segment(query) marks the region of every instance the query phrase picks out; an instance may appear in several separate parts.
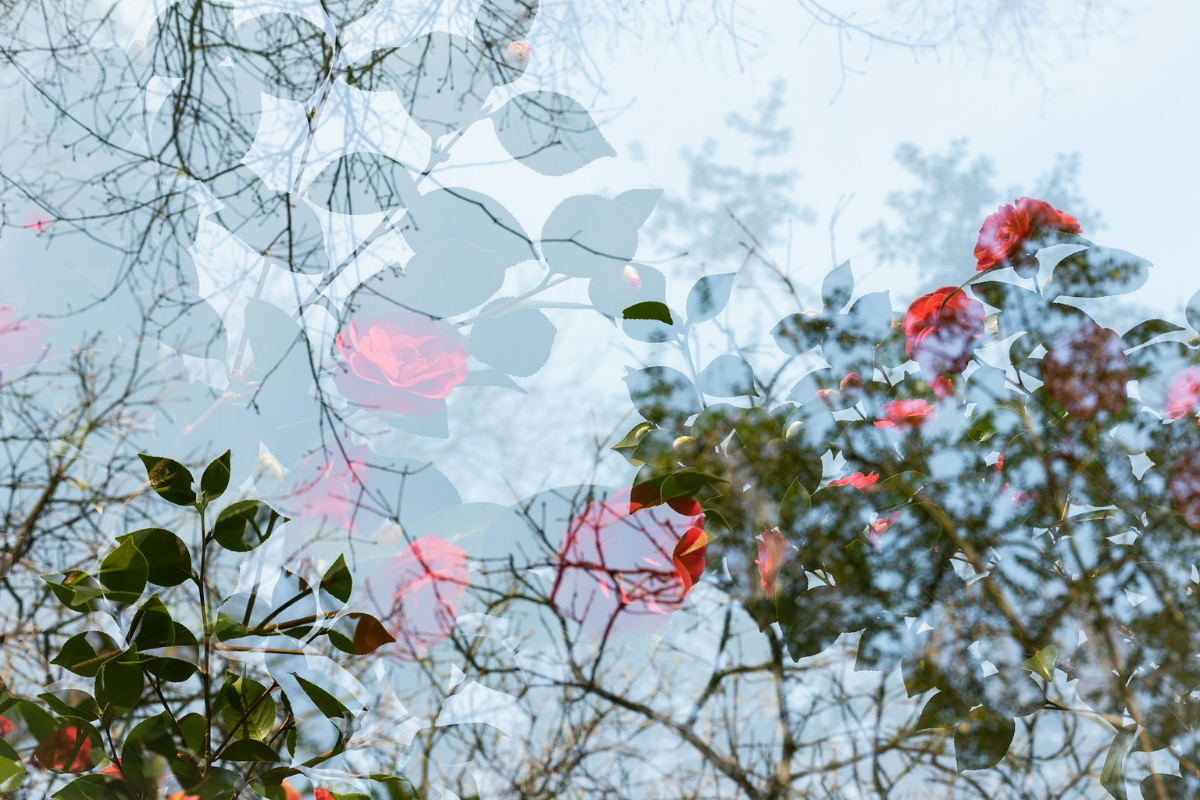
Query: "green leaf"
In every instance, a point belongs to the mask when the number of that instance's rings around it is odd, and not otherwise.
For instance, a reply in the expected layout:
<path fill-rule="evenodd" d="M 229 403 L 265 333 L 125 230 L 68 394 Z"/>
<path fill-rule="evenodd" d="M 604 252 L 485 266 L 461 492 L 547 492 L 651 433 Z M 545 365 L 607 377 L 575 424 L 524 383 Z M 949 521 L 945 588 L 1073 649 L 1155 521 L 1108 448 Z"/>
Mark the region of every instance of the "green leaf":
<path fill-rule="evenodd" d="M 228 745 L 220 756 L 225 760 L 243 762 L 278 762 L 282 760 L 278 753 L 265 743 L 254 739 L 239 739 Z"/>
<path fill-rule="evenodd" d="M 1121 340 L 1123 349 L 1128 350 L 1147 343 L 1160 336 L 1186 329 L 1182 327 L 1161 319 L 1151 319 L 1140 323 L 1122 335 Z"/>
<path fill-rule="evenodd" d="M 633 455 L 642 438 L 654 427 L 648 422 L 641 422 L 629 431 L 622 440 L 610 448 L 619 453 L 634 466 L 640 466 L 641 462 L 636 459 Z"/>
<path fill-rule="evenodd" d="M 700 278 L 693 286 L 689 293 L 686 303 L 687 318 L 689 323 L 702 322 L 713 318 L 719 314 L 727 304 L 730 297 L 736 273 L 725 273 Z"/>
<path fill-rule="evenodd" d="M 98 704 L 87 692 L 76 689 L 65 689 L 50 693 L 43 693 L 38 696 L 50 709 L 60 716 L 77 719 L 89 722 L 96 721 L 100 716 L 100 710 Z"/>
<path fill-rule="evenodd" d="M 400 777 L 384 774 L 374 773 L 369 776 L 371 780 L 382 784 L 387 788 L 389 800 L 420 800 L 420 795 L 410 781 Z"/>
<path fill-rule="evenodd" d="M 1039 675 L 1049 683 L 1053 681 L 1054 668 L 1058 654 L 1058 648 L 1054 645 L 1049 645 L 1036 653 L 1022 664 L 1022 668 Z"/>
<path fill-rule="evenodd" d="M 334 625 L 325 631 L 332 645 L 342 651 L 352 655 L 365 655 L 373 652 L 383 645 L 396 641 L 375 617 L 364 613 L 352 613 L 338 619 Z"/>
<path fill-rule="evenodd" d="M 194 480 L 188 469 L 174 460 L 142 454 L 138 455 L 145 466 L 152 488 L 165 500 L 179 506 L 194 506 L 197 500 L 193 485 Z"/>
<path fill-rule="evenodd" d="M 1127 796 L 1124 763 L 1134 740 L 1138 726 L 1135 724 L 1118 730 L 1107 752 L 1100 776 L 1101 784 L 1111 796 L 1120 800 L 1126 800 Z M 1154 797 L 1153 793 L 1146 797 Z"/>
<path fill-rule="evenodd" d="M 83 677 L 95 677 L 104 662 L 118 656 L 123 652 L 112 638 L 102 632 L 90 631 L 71 636 L 51 663 Z"/>
<path fill-rule="evenodd" d="M 263 685 L 251 679 L 243 677 L 228 685 L 226 693 L 228 704 L 221 709 L 221 715 L 232 736 L 237 739 L 248 738 L 262 741 L 270 734 L 275 722 L 276 714 L 276 706 Z"/>
<path fill-rule="evenodd" d="M 196 753 L 200 752 L 203 746 L 203 739 L 206 726 L 203 714 L 192 712 L 179 720 L 179 726 L 183 734 L 185 743 L 188 749 Z"/>
<path fill-rule="evenodd" d="M 243 500 L 232 504 L 221 511 L 213 528 L 213 537 L 223 548 L 235 552 L 249 552 L 264 542 L 272 533 L 280 515 L 265 503 L 257 500 Z"/>
<path fill-rule="evenodd" d="M 146 558 L 131 541 L 126 540 L 104 558 L 98 577 L 101 584 L 113 592 L 119 593 L 120 597 L 119 602 L 125 602 L 127 597 L 131 597 L 135 600 L 144 591 L 147 581 L 149 565 Z"/>
<path fill-rule="evenodd" d="M 76 778 L 51 796 L 56 800 L 124 800 L 130 796 L 123 782 L 119 779 L 97 774 L 90 774 Z"/>
<path fill-rule="evenodd" d="M 142 651 L 171 646 L 174 642 L 174 623 L 167 609 L 156 593 L 139 608 L 130 623 L 128 639 Z"/>
<path fill-rule="evenodd" d="M 343 555 L 339 555 L 338 559 L 329 569 L 322 578 L 319 584 L 320 588 L 338 600 L 343 604 L 348 601 L 353 589 L 353 578 L 346 565 Z"/>
<path fill-rule="evenodd" d="M 1012 717 L 1000 715 L 983 705 L 970 712 L 965 722 L 958 727 L 954 737 L 957 768 L 959 772 L 974 770 L 988 769 L 996 765 L 1008 751 L 1015 734 L 1015 723 Z"/>
<path fill-rule="evenodd" d="M 321 712 L 329 719 L 341 719 L 349 715 L 350 711 L 335 697 L 318 686 L 293 673 L 300 686 Z"/>
<path fill-rule="evenodd" d="M 1167 774 L 1151 774 L 1142 779 L 1140 786 L 1143 800 L 1171 800 L 1188 797 L 1188 783 L 1182 776 Z"/>
<path fill-rule="evenodd" d="M 948 727 L 956 724 L 967 716 L 968 710 L 962 701 L 950 692 L 941 691 L 928 699 L 922 710 L 915 727 L 916 731 Z"/>
<path fill-rule="evenodd" d="M 192 567 L 190 554 L 184 542 L 173 532 L 159 528 L 150 528 L 137 531 L 118 538 L 118 542 L 129 538 L 134 545 L 145 557 L 149 566 L 147 576 L 149 582 L 159 586 L 169 587 L 181 584 L 192 576 Z"/>
<path fill-rule="evenodd" d="M 21 758 L 6 742 L 0 739 L 0 793 L 5 793 L 17 790 L 23 783 L 26 773 Z"/>
<path fill-rule="evenodd" d="M 48 584 L 56 598 L 69 609 L 77 613 L 87 613 L 90 609 L 90 597 L 79 598 L 76 589 L 92 589 L 99 593 L 98 585 L 95 580 L 85 572 L 77 570 L 69 570 L 63 574 L 61 581 L 55 579 L 53 575 L 43 575 L 41 579 Z"/>
<path fill-rule="evenodd" d="M 642 320 L 657 321 L 669 325 L 674 324 L 668 308 L 664 303 L 653 301 L 647 301 L 630 306 L 623 311 L 623 320 Z"/>
<path fill-rule="evenodd" d="M 802 313 L 797 313 L 784 318 L 772 329 L 771 334 L 780 349 L 788 355 L 800 355 L 822 344 L 830 327 L 829 322 L 819 316 Z"/>
<path fill-rule="evenodd" d="M 822 297 L 825 307 L 832 312 L 838 312 L 848 303 L 853 292 L 854 280 L 849 261 L 846 261 L 827 274 L 822 284 Z"/>
<path fill-rule="evenodd" d="M 96 701 L 105 716 L 114 715 L 133 709 L 138 703 L 144 690 L 144 679 L 136 651 L 132 649 L 120 657 L 104 662 L 96 676 L 95 687 Z"/>
<path fill-rule="evenodd" d="M 201 478 L 201 492 L 205 502 L 211 502 L 221 496 L 227 489 L 231 474 L 231 451 L 227 450 L 224 454 L 208 465 Z"/>

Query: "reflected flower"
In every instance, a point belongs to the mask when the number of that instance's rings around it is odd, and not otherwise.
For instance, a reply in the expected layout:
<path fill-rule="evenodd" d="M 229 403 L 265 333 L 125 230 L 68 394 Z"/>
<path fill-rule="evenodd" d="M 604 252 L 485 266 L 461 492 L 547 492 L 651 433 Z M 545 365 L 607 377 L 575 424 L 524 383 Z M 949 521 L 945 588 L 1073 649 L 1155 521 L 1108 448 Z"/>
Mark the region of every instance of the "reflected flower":
<path fill-rule="evenodd" d="M 1129 363 L 1122 349 L 1120 337 L 1112 329 L 1102 328 L 1089 320 L 1079 327 L 1060 331 L 1042 361 L 1043 380 L 1047 393 L 1063 405 L 1072 417 L 1088 419 L 1098 411 L 1116 413 L 1124 409 L 1127 401 L 1127 385 L 1129 378 Z"/>
<path fill-rule="evenodd" d="M 1190 367 L 1178 372 L 1169 385 L 1167 391 L 1167 397 L 1164 407 L 1165 416 L 1170 419 L 1179 419 L 1185 416 L 1196 414 L 1200 409 L 1200 368 Z"/>
<path fill-rule="evenodd" d="M 51 218 L 43 212 L 36 210 L 30 210 L 26 215 L 24 223 L 24 227 L 34 231 L 39 235 L 48 230 L 52 223 Z"/>
<path fill-rule="evenodd" d="M 861 491 L 865 491 L 879 480 L 879 474 L 874 472 L 865 475 L 861 472 L 857 472 L 848 476 L 838 479 L 829 482 L 828 486 L 833 487 L 850 485 Z"/>
<path fill-rule="evenodd" d="M 1191 452 L 1180 457 L 1174 464 L 1168 486 L 1174 508 L 1183 515 L 1187 524 L 1193 529 L 1200 530 L 1200 452 Z"/>
<path fill-rule="evenodd" d="M 0 304 L 0 383 L 16 367 L 30 366 L 37 363 L 45 356 L 46 348 L 40 343 L 49 333 L 52 327 L 50 323 L 39 319 L 25 320 L 21 319 L 18 310 L 10 306 Z"/>
<path fill-rule="evenodd" d="M 291 489 L 283 504 L 287 514 L 297 526 L 302 526 L 306 523 L 328 524 L 347 531 L 353 531 L 363 505 L 365 493 L 364 481 L 368 470 L 366 461 L 370 456 L 369 448 L 365 444 L 345 449 L 345 456 L 339 448 L 311 455 L 301 463 Z"/>
<path fill-rule="evenodd" d="M 868 538 L 878 551 L 881 549 L 881 541 L 882 537 L 898 518 L 901 512 L 897 511 L 885 517 L 878 518 L 870 523 L 867 533 Z"/>
<path fill-rule="evenodd" d="M 8 719 L 6 717 L 0 716 L 0 737 L 6 736 L 13 731 L 15 727 L 13 723 Z"/>
<path fill-rule="evenodd" d="M 963 373 L 969 363 L 975 342 L 984 332 L 984 305 L 953 286 L 944 286 L 913 301 L 903 320 L 903 329 L 906 339 L 906 351 L 929 376 Z"/>
<path fill-rule="evenodd" d="M 528 43 L 521 41 L 514 41 L 505 48 L 505 59 L 509 66 L 520 69 L 526 67 L 529 62 L 531 54 L 531 49 Z"/>
<path fill-rule="evenodd" d="M 929 383 L 930 388 L 939 400 L 945 400 L 954 396 L 955 392 L 954 386 L 950 379 L 944 376 L 940 376 Z"/>
<path fill-rule="evenodd" d="M 49 769 L 77 774 L 87 771 L 91 768 L 91 741 L 78 727 L 70 726 L 61 729 L 39 744 L 33 755 L 35 763 L 44 769 Z"/>
<path fill-rule="evenodd" d="M 893 429 L 898 432 L 905 432 L 922 427 L 928 420 L 936 418 L 935 408 L 923 399 L 889 401 L 883 405 L 883 415 L 873 424 L 880 429 Z"/>
<path fill-rule="evenodd" d="M 1013 266 L 1024 278 L 1037 271 L 1038 263 L 1029 251 L 1039 245 L 1049 232 L 1081 234 L 1081 227 L 1073 216 L 1057 210 L 1043 201 L 1021 196 L 1012 204 L 1001 207 L 983 222 L 974 251 L 977 262 L 977 271 Z"/>
<path fill-rule="evenodd" d="M 459 603 L 470 579 L 464 549 L 446 542 L 436 535 L 427 535 L 417 540 L 368 579 L 368 588 L 376 615 L 396 641 L 395 652 L 399 659 L 411 662 L 422 657 L 436 644 L 449 636 L 454 628 Z"/>
<path fill-rule="evenodd" d="M 773 601 L 775 596 L 777 579 L 781 566 L 788 556 L 789 546 L 785 536 L 777 529 L 771 528 L 763 530 L 758 546 L 758 558 L 755 562 L 758 568 L 761 585 L 768 601 Z"/>
<path fill-rule="evenodd" d="M 591 503 L 569 523 L 556 559 L 556 577 L 550 600 L 563 616 L 581 624 L 586 632 L 598 638 L 625 632 L 649 633 L 663 626 L 674 611 L 680 609 L 703 572 L 707 541 L 699 505 L 696 501 L 678 502 L 650 507 L 629 500 L 629 492 L 622 492 L 606 500 Z"/>
<path fill-rule="evenodd" d="M 354 321 L 336 336 L 336 346 L 343 360 L 333 378 L 339 392 L 348 400 L 364 408 L 415 417 L 429 416 L 445 409 L 445 399 L 467 375 L 466 352 L 457 336 L 449 329 L 422 315 L 401 310 L 387 320 Z"/>

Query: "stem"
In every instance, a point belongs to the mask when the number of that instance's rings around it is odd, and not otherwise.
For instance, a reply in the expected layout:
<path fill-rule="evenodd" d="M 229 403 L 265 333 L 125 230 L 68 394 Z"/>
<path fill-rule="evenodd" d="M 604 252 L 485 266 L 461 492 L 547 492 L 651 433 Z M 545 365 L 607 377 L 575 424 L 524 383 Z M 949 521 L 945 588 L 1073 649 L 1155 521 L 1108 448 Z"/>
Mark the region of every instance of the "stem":
<path fill-rule="evenodd" d="M 205 729 L 202 749 L 204 762 L 202 774 L 206 776 L 212 764 L 211 740 L 212 718 L 212 699 L 210 665 L 211 647 L 206 590 L 207 547 L 209 543 L 205 523 L 205 509 L 201 506 L 199 510 L 200 518 L 201 546 L 199 578 L 197 578 L 204 645 L 202 678 L 204 695 L 205 721 Z"/>

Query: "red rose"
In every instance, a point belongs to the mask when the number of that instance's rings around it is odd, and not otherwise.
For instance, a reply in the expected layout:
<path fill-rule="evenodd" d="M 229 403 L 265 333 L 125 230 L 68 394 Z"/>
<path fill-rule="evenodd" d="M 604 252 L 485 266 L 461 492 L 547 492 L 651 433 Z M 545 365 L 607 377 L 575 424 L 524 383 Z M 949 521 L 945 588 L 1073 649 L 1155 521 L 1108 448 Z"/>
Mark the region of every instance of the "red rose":
<path fill-rule="evenodd" d="M 399 309 L 389 320 L 355 321 L 337 335 L 336 346 L 344 361 L 334 376 L 336 386 L 345 398 L 365 408 L 418 417 L 434 414 L 445 408 L 445 399 L 467 375 L 466 350 L 453 332 L 424 316 Z"/>
<path fill-rule="evenodd" d="M 664 625 L 672 612 L 680 608 L 703 571 L 707 541 L 697 503 L 645 506 L 629 500 L 629 493 L 622 492 L 603 502 L 592 502 L 569 523 L 556 559 L 556 577 L 550 600 L 564 617 L 580 623 L 588 633 L 599 638 L 622 632 L 650 632 Z M 679 509 L 697 513 L 684 514 Z"/>
<path fill-rule="evenodd" d="M 1023 197 L 1016 200 L 1014 204 L 1001 207 L 983 222 L 974 251 L 977 262 L 977 271 L 1014 266 L 1023 277 L 1036 271 L 1038 265 L 1031 252 L 1043 241 L 1046 233 L 1057 231 L 1070 234 L 1080 234 L 1081 229 L 1076 219 L 1070 215 L 1057 210 L 1043 201 Z"/>
<path fill-rule="evenodd" d="M 1196 413 L 1200 408 L 1200 368 L 1190 367 L 1178 372 L 1169 385 L 1167 391 L 1167 399 L 1164 405 L 1164 411 L 1166 416 L 1171 419 L 1178 419 Z"/>
<path fill-rule="evenodd" d="M 1192 452 L 1182 456 L 1175 462 L 1168 486 L 1175 509 L 1184 516 L 1186 522 L 1193 529 L 1200 530 L 1200 452 Z"/>
<path fill-rule="evenodd" d="M 928 375 L 959 374 L 965 370 L 970 360 L 974 342 L 984 333 L 984 309 L 982 304 L 953 286 L 946 286 L 915 300 L 910 306 L 903 320 L 907 354 L 919 363 Z"/>
<path fill-rule="evenodd" d="M 34 760 L 40 766 L 46 769 L 77 774 L 87 771 L 91 768 L 91 740 L 77 728 L 72 726 L 60 729 L 56 733 L 39 744 L 34 753 Z"/>
<path fill-rule="evenodd" d="M 1116 414 L 1126 406 L 1129 375 L 1128 361 L 1122 350 L 1120 336 L 1110 329 L 1102 328 L 1089 320 L 1080 327 L 1062 330 L 1056 336 L 1053 344 L 1042 360 L 1043 381 L 1048 394 L 1064 405 L 1071 416 L 1082 419 L 1091 418 L 1098 410 Z"/>
<path fill-rule="evenodd" d="M 469 580 L 465 551 L 435 535 L 427 535 L 415 541 L 393 560 L 377 571 L 368 580 L 368 588 L 378 616 L 388 631 L 396 640 L 396 654 L 401 660 L 414 661 L 426 654 L 432 647 L 450 635 L 455 625 L 458 606 Z"/>
<path fill-rule="evenodd" d="M 758 567 L 762 587 L 768 601 L 774 600 L 778 573 L 789 552 L 789 546 L 787 540 L 778 529 L 771 528 L 763 531 L 758 547 L 759 556 L 755 563 Z"/>
<path fill-rule="evenodd" d="M 832 487 L 849 485 L 861 491 L 865 491 L 870 486 L 876 483 L 880 476 L 875 472 L 865 475 L 861 472 L 857 472 L 849 476 L 831 481 L 828 485 Z"/>
<path fill-rule="evenodd" d="M 883 405 L 884 415 L 875 422 L 875 426 L 880 429 L 894 429 L 898 432 L 903 432 L 922 427 L 928 420 L 936 418 L 935 408 L 923 399 L 889 401 Z"/>

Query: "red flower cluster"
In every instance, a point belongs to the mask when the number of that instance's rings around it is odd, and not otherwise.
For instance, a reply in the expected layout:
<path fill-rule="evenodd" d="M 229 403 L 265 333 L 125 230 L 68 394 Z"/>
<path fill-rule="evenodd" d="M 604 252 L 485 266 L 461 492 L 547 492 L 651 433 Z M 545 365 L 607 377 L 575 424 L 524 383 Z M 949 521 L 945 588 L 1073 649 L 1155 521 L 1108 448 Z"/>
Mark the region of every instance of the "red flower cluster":
<path fill-rule="evenodd" d="M 1185 416 L 1196 414 L 1200 409 L 1200 368 L 1190 367 L 1180 371 L 1168 386 L 1167 397 L 1164 407 L 1165 415 L 1170 419 L 1179 419 Z"/>
<path fill-rule="evenodd" d="M 1031 252 L 1044 241 L 1046 233 L 1057 232 L 1072 234 L 1081 234 L 1081 228 L 1074 217 L 1056 209 L 1044 201 L 1021 197 L 1012 204 L 1003 206 L 986 218 L 980 230 L 974 253 L 977 260 L 977 271 L 1013 266 L 1023 277 L 1035 273 L 1038 265 Z"/>
<path fill-rule="evenodd" d="M 865 475 L 861 472 L 857 472 L 845 477 L 831 481 L 827 485 L 832 487 L 849 485 L 861 491 L 865 491 L 879 480 L 879 475 L 875 472 Z"/>
<path fill-rule="evenodd" d="M 1100 327 L 1088 319 L 1081 327 L 1061 330 L 1042 360 L 1043 380 L 1047 393 L 1064 405 L 1071 416 L 1081 419 L 1089 419 L 1098 411 L 1118 413 L 1126 406 L 1129 363 L 1122 349 L 1120 337 L 1113 330 Z"/>
<path fill-rule="evenodd" d="M 922 399 L 911 399 L 886 402 L 883 406 L 884 414 L 873 424 L 880 429 L 893 429 L 900 433 L 923 427 L 931 419 L 936 418 L 935 407 Z"/>
<path fill-rule="evenodd" d="M 969 297 L 955 286 L 945 286 L 915 300 L 910 306 L 902 323 L 906 341 L 906 353 L 918 363 L 926 373 L 933 376 L 962 373 L 969 364 L 974 342 L 984 333 L 984 309 L 982 303 Z"/>

